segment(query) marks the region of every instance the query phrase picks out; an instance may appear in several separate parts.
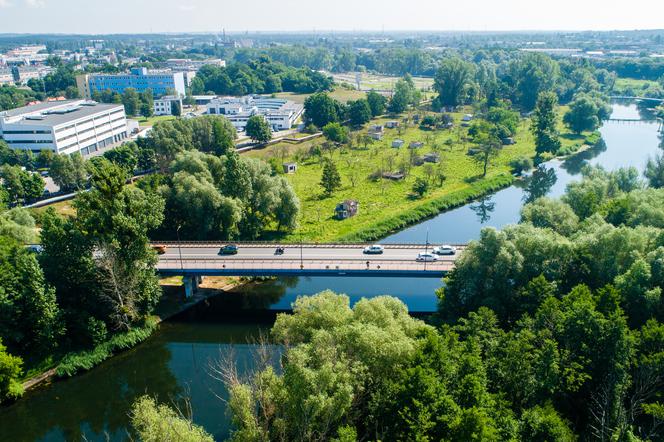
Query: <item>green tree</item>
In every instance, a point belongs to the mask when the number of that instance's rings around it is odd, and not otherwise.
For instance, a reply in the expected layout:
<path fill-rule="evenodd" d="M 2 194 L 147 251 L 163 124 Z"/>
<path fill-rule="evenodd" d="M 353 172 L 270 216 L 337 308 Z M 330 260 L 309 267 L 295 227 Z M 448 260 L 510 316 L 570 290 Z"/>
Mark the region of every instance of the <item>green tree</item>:
<path fill-rule="evenodd" d="M 86 187 L 88 180 L 88 173 L 85 161 L 80 154 L 76 153 L 70 155 L 58 155 L 53 159 L 49 173 L 55 184 L 59 186 L 61 190 L 68 192 L 81 190 Z"/>
<path fill-rule="evenodd" d="M 192 423 L 190 419 L 178 414 L 177 412 L 165 405 L 156 403 L 153 399 L 143 395 L 132 404 L 131 419 L 132 426 L 138 437 L 142 442 L 211 442 L 215 439 L 201 427 Z"/>
<path fill-rule="evenodd" d="M 376 117 L 384 114 L 386 109 L 387 103 L 387 98 L 373 90 L 372 90 L 367 93 L 366 99 L 369 105 L 371 112 L 372 117 Z"/>
<path fill-rule="evenodd" d="M 392 97 L 389 103 L 389 111 L 393 113 L 403 113 L 409 106 L 418 104 L 420 100 L 420 94 L 415 87 L 412 79 L 408 74 L 403 78 L 398 80 L 395 85 Z"/>
<path fill-rule="evenodd" d="M 334 162 L 330 160 L 326 160 L 323 166 L 323 170 L 320 184 L 323 188 L 326 195 L 330 195 L 337 189 L 341 187 L 341 178 Z"/>
<path fill-rule="evenodd" d="M 113 149 L 104 152 L 103 157 L 120 166 L 128 172 L 126 173 L 133 174 L 138 164 L 138 157 L 137 155 L 138 147 L 135 143 L 132 142 L 126 143 Z"/>
<path fill-rule="evenodd" d="M 644 172 L 644 175 L 648 181 L 650 186 L 656 188 L 660 188 L 664 187 L 664 154 L 656 154 L 654 157 L 648 158 Z"/>
<path fill-rule="evenodd" d="M 141 109 L 141 101 L 140 96 L 137 91 L 133 88 L 126 88 L 122 95 L 122 102 L 125 108 L 127 115 L 132 116 L 138 115 L 138 114 Z"/>
<path fill-rule="evenodd" d="M 534 108 L 542 93 L 553 90 L 559 78 L 560 72 L 560 68 L 557 62 L 547 55 L 536 53 L 525 53 L 521 58 L 510 63 L 509 68 L 511 85 L 514 89 L 514 101 L 527 111 Z"/>
<path fill-rule="evenodd" d="M 7 353 L 6 348 L 2 343 L 2 339 L 0 336 L 0 403 L 8 399 L 11 400 L 15 399 L 21 396 L 23 392 L 23 388 L 19 379 L 22 373 L 22 359 Z"/>
<path fill-rule="evenodd" d="M 148 88 L 148 89 L 143 92 L 139 94 L 140 105 L 138 110 L 141 116 L 148 118 L 152 116 L 154 112 L 154 100 L 152 90 Z"/>
<path fill-rule="evenodd" d="M 595 102 L 589 97 L 582 94 L 569 104 L 570 108 L 565 114 L 563 118 L 564 123 L 573 131 L 579 134 L 585 131 L 594 131 L 600 126 L 599 109 Z"/>
<path fill-rule="evenodd" d="M 421 198 L 422 197 L 427 193 L 429 189 L 429 185 L 428 181 L 418 177 L 415 181 L 412 188 L 413 192 Z"/>
<path fill-rule="evenodd" d="M 531 130 L 535 138 L 535 145 L 538 156 L 546 152 L 555 154 L 560 148 L 561 144 L 557 127 L 557 112 L 556 114 L 557 98 L 553 92 L 543 92 L 538 97 L 535 109 L 532 117 Z"/>
<path fill-rule="evenodd" d="M 18 166 L 10 166 L 6 164 L 0 167 L 0 179 L 10 201 L 15 204 L 23 202 L 30 202 L 43 195 L 44 188 L 44 184 L 43 180 L 39 174 L 29 172 L 24 170 Z"/>
<path fill-rule="evenodd" d="M 330 123 L 338 122 L 342 119 L 344 111 L 343 106 L 337 101 L 331 98 L 325 93 L 317 93 L 310 96 L 305 100 L 304 105 L 305 112 L 304 117 L 308 123 L 312 123 L 318 127 L 321 128 Z"/>
<path fill-rule="evenodd" d="M 372 111 L 370 106 L 368 100 L 364 99 L 360 99 L 348 103 L 348 111 L 349 117 L 351 124 L 357 126 L 361 126 L 365 124 L 371 120 L 372 115 Z"/>
<path fill-rule="evenodd" d="M 442 62 L 436 73 L 434 80 L 434 89 L 438 94 L 437 103 L 442 106 L 456 106 L 464 102 L 464 96 L 468 82 L 471 81 L 473 74 L 473 65 L 457 57 L 446 59 Z"/>
<path fill-rule="evenodd" d="M 323 128 L 323 135 L 330 141 L 336 143 L 344 143 L 348 142 L 349 136 L 349 129 L 336 122 L 326 124 Z"/>
<path fill-rule="evenodd" d="M 254 115 L 248 119 L 245 131 L 247 135 L 255 142 L 260 143 L 266 143 L 271 140 L 272 136 L 272 132 L 270 127 L 267 121 L 263 116 L 259 115 Z"/>

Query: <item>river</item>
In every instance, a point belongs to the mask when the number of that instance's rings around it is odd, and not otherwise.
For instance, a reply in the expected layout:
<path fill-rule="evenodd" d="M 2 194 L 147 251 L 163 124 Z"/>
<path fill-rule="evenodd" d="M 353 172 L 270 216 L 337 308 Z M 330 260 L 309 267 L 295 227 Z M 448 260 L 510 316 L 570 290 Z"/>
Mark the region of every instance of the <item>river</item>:
<path fill-rule="evenodd" d="M 348 294 L 353 302 L 364 296 L 387 294 L 401 297 L 414 312 L 430 312 L 436 309 L 435 291 L 442 283 L 436 279 L 320 277 L 282 279 L 267 283 L 249 292 L 211 300 L 167 322 L 145 343 L 106 362 L 88 373 L 30 392 L 16 404 L 0 409 L 0 441 L 16 441 L 111 440 L 125 440 L 130 405 L 139 395 L 148 394 L 166 403 L 188 397 L 195 422 L 202 425 L 220 441 L 228 436 L 230 424 L 225 408 L 226 390 L 211 376 L 211 365 L 225 357 L 236 359 L 240 371 L 245 371 L 252 366 L 255 339 L 263 332 L 268 331 L 276 310 L 287 310 L 298 295 L 308 295 L 327 289 Z M 578 178 L 582 164 L 600 165 L 609 170 L 630 165 L 642 170 L 648 156 L 658 153 L 660 142 L 656 124 L 606 122 L 600 130 L 605 143 L 568 161 L 551 161 L 524 181 L 481 200 L 442 214 L 386 238 L 385 242 L 425 242 L 427 235 L 432 243 L 461 243 L 477 238 L 481 229 L 488 226 L 499 228 L 519 220 L 520 209 L 526 200 L 542 195 L 561 196 L 568 182 Z M 639 118 L 639 110 L 635 105 L 613 104 L 613 118 Z"/>

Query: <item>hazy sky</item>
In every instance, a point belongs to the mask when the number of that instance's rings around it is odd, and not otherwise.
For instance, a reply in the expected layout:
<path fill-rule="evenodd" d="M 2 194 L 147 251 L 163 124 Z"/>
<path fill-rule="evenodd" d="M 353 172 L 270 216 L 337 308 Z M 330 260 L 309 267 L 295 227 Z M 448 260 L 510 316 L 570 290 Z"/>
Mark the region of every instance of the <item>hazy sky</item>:
<path fill-rule="evenodd" d="M 143 33 L 147 32 L 218 31 L 224 28 L 229 31 L 282 31 L 345 30 L 595 30 L 664 28 L 664 0 L 393 0 L 125 0 L 0 0 L 0 33 Z"/>

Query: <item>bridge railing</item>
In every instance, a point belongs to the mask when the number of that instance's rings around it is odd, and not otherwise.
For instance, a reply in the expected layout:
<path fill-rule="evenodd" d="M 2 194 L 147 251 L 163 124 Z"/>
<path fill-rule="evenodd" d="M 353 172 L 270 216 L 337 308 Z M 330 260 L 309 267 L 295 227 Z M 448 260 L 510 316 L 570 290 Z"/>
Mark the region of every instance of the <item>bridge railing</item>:
<path fill-rule="evenodd" d="M 157 265 L 157 270 L 217 270 L 226 271 L 241 270 L 246 271 L 293 270 L 319 270 L 342 271 L 349 270 L 420 271 L 451 271 L 454 266 L 454 261 L 450 260 L 431 262 L 404 261 L 396 260 L 379 260 L 375 261 L 358 259 L 306 259 L 302 260 L 236 259 L 223 260 L 214 258 L 198 258 L 181 260 L 177 258 L 161 258 Z"/>
<path fill-rule="evenodd" d="M 244 241 L 240 242 L 228 241 L 153 241 L 151 245 L 162 245 L 168 247 L 221 247 L 228 244 L 232 244 L 236 245 L 240 248 L 244 247 L 265 248 L 287 247 L 291 249 L 302 248 L 361 248 L 375 244 L 379 244 L 385 247 L 394 248 L 423 248 L 427 245 L 423 243 L 402 243 L 380 242 L 382 241 L 360 243 L 356 242 L 341 243 L 311 242 L 279 242 L 257 241 Z M 467 248 L 467 244 L 448 243 L 438 242 L 430 242 L 428 245 L 429 248 L 444 244 L 451 245 L 459 249 Z"/>

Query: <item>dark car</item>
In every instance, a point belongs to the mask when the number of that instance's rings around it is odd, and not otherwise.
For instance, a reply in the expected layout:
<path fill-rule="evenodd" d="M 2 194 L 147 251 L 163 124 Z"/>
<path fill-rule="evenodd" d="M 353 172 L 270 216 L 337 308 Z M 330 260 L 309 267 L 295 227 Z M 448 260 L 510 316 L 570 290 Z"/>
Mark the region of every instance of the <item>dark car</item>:
<path fill-rule="evenodd" d="M 219 255 L 234 255 L 238 253 L 238 249 L 237 245 L 229 244 L 224 246 L 219 250 Z"/>

